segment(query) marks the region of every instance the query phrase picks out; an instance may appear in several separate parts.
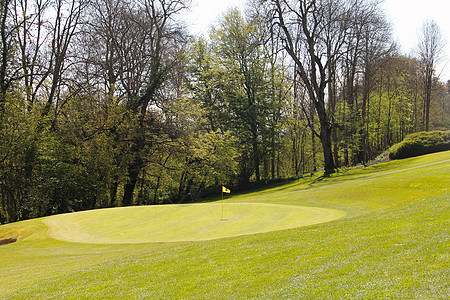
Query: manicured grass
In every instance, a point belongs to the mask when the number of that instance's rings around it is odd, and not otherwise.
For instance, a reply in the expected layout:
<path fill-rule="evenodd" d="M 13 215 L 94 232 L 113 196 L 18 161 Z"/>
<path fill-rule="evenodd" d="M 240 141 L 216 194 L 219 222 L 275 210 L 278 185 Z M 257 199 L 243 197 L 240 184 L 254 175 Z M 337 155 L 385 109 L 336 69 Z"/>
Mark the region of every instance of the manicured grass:
<path fill-rule="evenodd" d="M 43 222 L 49 227 L 48 236 L 59 240 L 72 242 L 85 243 L 111 244 L 118 243 L 145 243 L 191 241 L 208 240 L 241 235 L 260 233 L 311 225 L 330 221 L 344 217 L 346 212 L 334 209 L 306 207 L 301 206 L 249 203 L 204 204 L 189 204 L 131 207 L 106 209 L 59 215 L 44 219 Z"/>
<path fill-rule="evenodd" d="M 253 193 L 233 196 L 226 203 L 255 203 L 284 204 L 339 209 L 348 214 L 345 218 L 326 223 L 271 232 L 204 241 L 166 243 L 106 244 L 101 245 L 65 242 L 48 238 L 45 233 L 48 227 L 39 219 L 0 226 L 0 239 L 13 236 L 19 238 L 18 242 L 0 247 L 0 298 L 200 298 L 247 298 L 362 299 L 447 299 L 450 292 L 449 279 L 450 151 L 379 165 L 361 170 L 354 170 L 324 179 L 312 179 Z"/>

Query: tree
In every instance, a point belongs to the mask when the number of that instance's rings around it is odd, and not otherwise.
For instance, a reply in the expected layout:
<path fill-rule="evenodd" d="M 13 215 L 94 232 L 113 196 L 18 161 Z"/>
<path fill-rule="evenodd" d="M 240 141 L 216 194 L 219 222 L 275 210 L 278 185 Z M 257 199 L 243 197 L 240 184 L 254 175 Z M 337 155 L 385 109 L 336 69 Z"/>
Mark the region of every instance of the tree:
<path fill-rule="evenodd" d="M 423 66 L 424 86 L 423 121 L 424 130 L 429 131 L 431 100 L 432 96 L 433 78 L 436 66 L 442 58 L 443 51 L 445 44 L 439 28 L 435 21 L 426 21 L 423 26 L 419 36 L 419 43 L 417 47 L 418 53 Z"/>
<path fill-rule="evenodd" d="M 206 39 L 200 38 L 192 43 L 189 53 L 189 63 L 188 72 L 191 74 L 189 84 L 192 95 L 199 103 L 205 114 L 207 121 L 205 125 L 205 131 L 212 132 L 220 128 L 223 123 L 225 110 L 221 95 L 220 81 L 216 63 L 217 63 L 214 59 L 214 54 L 212 50 L 212 46 Z"/>
<path fill-rule="evenodd" d="M 174 68 L 180 61 L 186 40 L 181 24 L 177 23 L 175 18 L 182 10 L 187 8 L 185 0 L 142 0 L 131 6 L 125 21 L 127 33 L 126 37 L 118 47 L 121 54 L 120 63 L 124 69 L 120 79 L 127 97 L 127 108 L 132 116 L 136 117 L 135 127 L 131 135 L 130 152 L 132 156 L 131 160 L 128 164 L 128 179 L 124 187 L 124 193 L 122 202 L 124 206 L 133 204 L 133 196 L 138 177 L 145 164 L 143 151 L 151 140 L 152 135 L 157 134 L 160 127 L 159 121 L 148 112 L 149 106 L 158 105 L 158 100 L 165 100 L 158 93 L 163 91 L 164 84 L 167 84 Z"/>
<path fill-rule="evenodd" d="M 45 75 L 51 75 L 51 81 L 42 114 L 47 117 L 51 110 L 53 105 L 57 105 L 54 108 L 57 115 L 57 110 L 61 103 L 59 103 L 59 93 L 62 92 L 63 75 L 68 69 L 68 56 L 70 52 L 74 36 L 78 33 L 82 13 L 88 1 L 82 0 L 73 0 L 69 1 L 59 0 L 55 0 L 54 4 L 53 18 L 51 22 L 49 31 L 51 38 L 50 56 L 47 58 L 48 70 Z M 42 41 L 36 41 L 40 43 Z"/>
<path fill-rule="evenodd" d="M 0 113 L 4 113 L 5 109 L 5 104 L 7 100 L 7 92 L 18 78 L 20 70 L 18 66 L 18 62 L 15 57 L 17 44 L 17 40 L 15 35 L 16 27 L 12 25 L 11 7 L 13 3 L 11 0 L 1 0 L 0 3 Z"/>
<path fill-rule="evenodd" d="M 326 95 L 327 85 L 331 82 L 334 75 L 333 70 L 328 68 L 339 58 L 343 44 L 343 39 L 335 39 L 327 45 L 324 41 L 322 34 L 327 26 L 342 28 L 344 34 L 347 20 L 344 16 L 346 12 L 342 11 L 342 17 L 337 18 L 325 13 L 330 11 L 327 7 L 333 1 L 298 1 L 270 0 L 269 2 L 273 10 L 273 24 L 279 26 L 282 32 L 281 38 L 285 49 L 295 63 L 296 69 L 307 91 L 308 96 L 314 105 L 320 124 L 320 132 L 315 134 L 320 138 L 323 150 L 325 174 L 333 173 L 336 167 L 333 157 L 331 138 L 333 126 L 333 121 L 327 110 Z M 337 10 L 343 6 L 336 6 Z"/>
<path fill-rule="evenodd" d="M 350 22 L 349 24 L 348 33 L 345 37 L 344 55 L 341 59 L 345 76 L 343 80 L 344 84 L 344 100 L 348 106 L 348 113 L 344 121 L 345 149 L 345 161 L 348 166 L 348 152 L 352 151 L 352 163 L 368 162 L 368 141 L 369 137 L 368 133 L 370 98 L 370 93 L 374 84 L 374 77 L 379 66 L 378 61 L 382 59 L 391 53 L 393 49 L 391 38 L 390 24 L 385 20 L 385 16 L 382 12 L 378 1 L 367 1 L 355 0 L 349 13 Z"/>
<path fill-rule="evenodd" d="M 46 13 L 51 7 L 50 1 L 44 1 L 14 0 L 13 22 L 17 29 L 17 39 L 20 56 L 20 64 L 23 81 L 25 95 L 28 105 L 28 110 L 31 110 L 37 100 L 38 93 L 41 92 L 45 81 L 51 73 L 51 60 L 46 54 L 48 50 L 46 46 L 51 38 L 51 34 L 47 28 L 49 20 L 46 19 Z"/>
<path fill-rule="evenodd" d="M 260 169 L 262 158 L 261 140 L 268 114 L 267 107 L 268 98 L 266 92 L 269 75 L 266 68 L 267 64 L 266 56 L 264 52 L 264 45 L 267 35 L 261 22 L 255 18 L 246 19 L 235 9 L 229 11 L 224 17 L 223 21 L 218 28 L 214 29 L 211 36 L 213 51 L 218 61 L 217 68 L 221 84 L 223 88 L 222 96 L 226 103 L 225 112 L 227 116 L 225 123 L 228 129 L 232 130 L 239 141 L 240 153 L 240 183 L 247 183 L 252 175 L 258 182 L 261 178 Z"/>

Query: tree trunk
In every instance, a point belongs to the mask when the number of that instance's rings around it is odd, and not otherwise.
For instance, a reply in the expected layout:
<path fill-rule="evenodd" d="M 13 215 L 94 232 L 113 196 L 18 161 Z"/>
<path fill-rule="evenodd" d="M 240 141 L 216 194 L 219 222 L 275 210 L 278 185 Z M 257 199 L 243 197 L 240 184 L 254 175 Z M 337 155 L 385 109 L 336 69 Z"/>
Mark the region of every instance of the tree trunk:
<path fill-rule="evenodd" d="M 140 136 L 135 138 L 135 142 L 131 148 L 131 152 L 133 153 L 134 157 L 132 161 L 128 166 L 128 179 L 124 187 L 124 194 L 122 200 L 122 206 L 129 206 L 133 204 L 133 196 L 135 187 L 138 180 L 139 173 L 144 165 L 144 163 L 141 157 L 142 151 L 144 147 L 144 142 Z"/>
<path fill-rule="evenodd" d="M 331 126 L 321 125 L 321 127 L 320 138 L 323 149 L 324 157 L 324 161 L 325 175 L 328 175 L 334 173 L 336 168 L 333 157 L 331 135 L 332 129 L 331 131 Z"/>
<path fill-rule="evenodd" d="M 142 166 L 142 163 L 140 159 L 136 157 L 133 163 L 131 163 L 128 167 L 128 180 L 124 186 L 124 193 L 122 201 L 122 206 L 129 206 L 133 204 L 133 197 L 134 191 L 138 178 L 139 173 Z"/>
<path fill-rule="evenodd" d="M 319 93 L 320 98 L 322 98 L 317 100 L 319 101 L 314 101 L 315 107 L 319 118 L 320 124 L 320 138 L 323 149 L 324 158 L 324 162 L 325 176 L 335 172 L 336 166 L 334 162 L 333 156 L 332 145 L 332 127 L 329 120 L 324 104 L 325 102 L 324 97 L 324 93 Z"/>

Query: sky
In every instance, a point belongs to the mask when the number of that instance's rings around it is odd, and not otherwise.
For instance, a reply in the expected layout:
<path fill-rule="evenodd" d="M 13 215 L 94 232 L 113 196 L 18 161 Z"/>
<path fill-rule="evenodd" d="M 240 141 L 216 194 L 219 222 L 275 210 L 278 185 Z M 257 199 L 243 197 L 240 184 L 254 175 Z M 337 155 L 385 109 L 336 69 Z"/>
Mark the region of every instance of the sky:
<path fill-rule="evenodd" d="M 386 14 L 388 19 L 393 25 L 394 38 L 400 46 L 402 54 L 407 55 L 414 55 L 414 49 L 418 43 L 417 37 L 425 20 L 433 20 L 437 23 L 446 42 L 446 46 L 444 50 L 444 58 L 436 70 L 440 75 L 441 81 L 445 81 L 450 80 L 450 7 L 446 2 L 449 0 L 385 0 L 382 6 Z M 244 11 L 245 5 L 245 0 L 192 0 L 192 6 L 189 12 L 186 13 L 186 21 L 189 25 L 190 30 L 192 34 L 207 36 L 210 26 L 218 21 L 223 14 L 230 8 L 238 7 Z"/>

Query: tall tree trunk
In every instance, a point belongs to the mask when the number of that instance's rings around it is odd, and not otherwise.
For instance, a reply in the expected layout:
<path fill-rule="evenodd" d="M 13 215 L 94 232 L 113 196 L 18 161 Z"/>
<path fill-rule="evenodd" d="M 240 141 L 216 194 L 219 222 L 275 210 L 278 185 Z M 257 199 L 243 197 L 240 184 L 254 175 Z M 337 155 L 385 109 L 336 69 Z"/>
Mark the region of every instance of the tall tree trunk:
<path fill-rule="evenodd" d="M 134 190 L 141 170 L 144 166 L 144 162 L 142 157 L 146 141 L 145 140 L 145 130 L 143 122 L 138 122 L 137 126 L 136 131 L 133 138 L 133 143 L 129 151 L 133 154 L 131 162 L 127 166 L 128 173 L 127 180 L 124 186 L 124 193 L 122 201 L 122 206 L 129 206 L 133 204 L 133 200 Z"/>
<path fill-rule="evenodd" d="M 328 175 L 335 172 L 335 168 L 336 168 L 333 157 L 332 144 L 331 138 L 332 136 L 331 134 L 332 130 L 331 126 L 322 126 L 321 124 L 320 140 L 323 148 L 324 158 L 325 175 Z"/>
<path fill-rule="evenodd" d="M 122 201 L 122 206 L 129 206 L 133 204 L 133 198 L 134 192 L 140 171 L 143 166 L 143 162 L 138 153 L 140 152 L 136 153 L 132 163 L 131 162 L 128 166 L 128 179 L 125 185 L 124 186 L 124 193 Z"/>
<path fill-rule="evenodd" d="M 320 126 L 320 135 L 319 135 L 323 150 L 324 158 L 324 162 L 325 176 L 335 172 L 336 166 L 333 157 L 331 133 L 332 133 L 332 126 L 330 122 L 329 117 L 326 112 L 324 94 L 325 93 L 319 93 L 318 97 L 320 97 L 318 101 L 314 101 L 315 108 L 319 118 Z"/>

